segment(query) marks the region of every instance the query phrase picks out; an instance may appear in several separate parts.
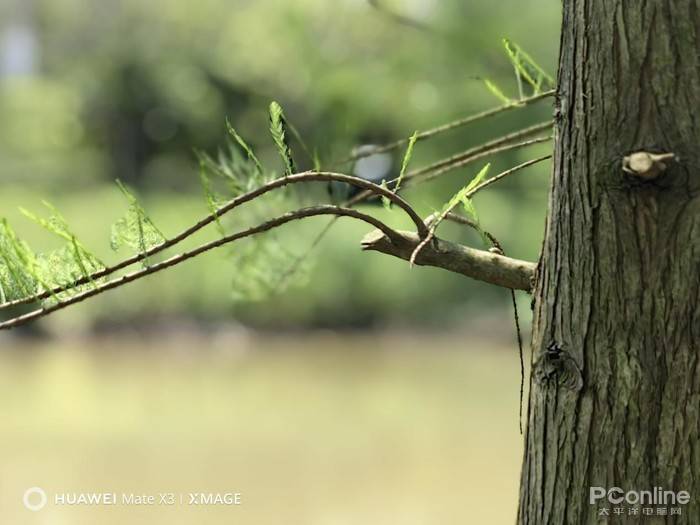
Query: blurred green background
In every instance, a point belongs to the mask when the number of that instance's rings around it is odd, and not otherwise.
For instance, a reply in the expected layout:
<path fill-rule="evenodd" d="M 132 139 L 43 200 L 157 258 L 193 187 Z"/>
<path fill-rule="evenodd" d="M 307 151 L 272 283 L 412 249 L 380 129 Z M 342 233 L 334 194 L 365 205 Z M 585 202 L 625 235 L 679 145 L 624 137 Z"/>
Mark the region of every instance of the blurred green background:
<path fill-rule="evenodd" d="M 259 241 L 238 243 L 58 313 L 24 330 L 0 336 L 3 399 L 0 432 L 6 453 L 0 472 L 0 500 L 12 523 L 224 523 L 507 523 L 513 522 L 521 447 L 517 426 L 519 367 L 508 292 L 436 269 L 413 268 L 395 258 L 359 251 L 367 226 L 339 220 L 286 287 L 270 282 L 297 255 L 305 253 L 328 219 L 316 218 L 278 230 L 271 236 L 280 250 L 240 263 Z M 402 24 L 364 0 L 201 0 L 195 3 L 172 0 L 1 0 L 0 9 L 0 213 L 36 251 L 47 252 L 61 244 L 19 213 L 20 206 L 43 214 L 42 199 L 56 206 L 87 246 L 109 263 L 131 254 L 109 250 L 110 228 L 128 206 L 114 184 L 117 177 L 132 187 L 160 230 L 170 236 L 208 213 L 199 179 L 195 149 L 214 155 L 226 144 L 225 118 L 230 120 L 270 170 L 282 169 L 268 130 L 267 107 L 275 99 L 325 166 L 348 155 L 357 144 L 387 142 L 500 104 L 480 80 L 487 77 L 516 97 L 516 79 L 500 42 L 504 36 L 518 43 L 548 71 L 555 72 L 560 7 L 553 1 L 382 0 L 381 6 L 427 25 L 428 31 Z M 550 165 L 544 162 L 494 186 L 474 199 L 484 227 L 500 239 L 509 255 L 535 261 L 542 240 Z M 241 508 L 151 510 L 54 508 L 32 515 L 20 506 L 21 490 L 42 483 L 51 491 L 239 489 L 245 497 Z M 552 116 L 546 101 L 417 144 L 411 164 L 415 168 Z M 484 165 L 479 163 L 404 193 L 424 216 L 439 208 Z M 549 151 L 550 144 L 492 158 L 492 174 Z M 395 226 L 409 226 L 399 212 L 366 205 L 364 210 Z M 439 235 L 478 247 L 478 236 L 446 224 Z M 296 197 L 306 203 L 328 201 L 325 187 L 301 188 Z M 252 224 L 265 217 L 265 208 L 248 210 L 235 218 L 236 224 Z M 312 167 L 297 143 L 291 144 L 302 169 Z M 529 297 L 519 297 L 524 324 L 529 318 Z M 214 228 L 192 240 L 192 245 L 217 236 Z"/>

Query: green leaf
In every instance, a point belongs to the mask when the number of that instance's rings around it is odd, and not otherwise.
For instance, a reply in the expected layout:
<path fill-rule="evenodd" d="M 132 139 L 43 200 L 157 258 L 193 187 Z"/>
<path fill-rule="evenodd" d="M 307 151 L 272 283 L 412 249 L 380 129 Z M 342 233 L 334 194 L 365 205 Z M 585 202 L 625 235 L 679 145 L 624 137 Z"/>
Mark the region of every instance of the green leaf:
<path fill-rule="evenodd" d="M 227 118 L 226 123 L 227 129 L 229 133 L 233 138 L 238 145 L 245 151 L 247 155 L 249 160 L 253 162 L 256 167 L 258 174 L 262 175 L 263 171 L 264 171 L 260 162 L 257 157 L 254 153 L 252 149 L 237 132 Z"/>
<path fill-rule="evenodd" d="M 33 261 L 35 258 L 28 245 L 18 238 L 6 219 L 0 221 L 0 278 L 4 284 L 4 289 L 3 293 L 7 300 L 13 300 L 33 295 L 37 290 L 37 281 L 27 261 Z"/>
<path fill-rule="evenodd" d="M 389 199 L 389 198 L 383 195 L 382 194 L 381 199 L 382 203 L 386 211 L 391 211 L 391 207 L 392 203 Z M 389 189 L 386 180 L 382 180 L 380 187 L 381 187 L 386 190 L 389 191 Z"/>
<path fill-rule="evenodd" d="M 116 251 L 125 245 L 130 247 L 138 253 L 143 254 L 153 247 L 165 241 L 165 237 L 148 216 L 135 197 L 118 179 L 116 183 L 122 193 L 126 198 L 129 204 L 128 210 L 125 216 L 120 219 L 112 226 L 111 237 L 111 248 Z M 144 267 L 148 265 L 147 259 L 143 261 Z"/>
<path fill-rule="evenodd" d="M 232 161 L 227 160 L 218 162 L 213 159 L 206 153 L 201 151 L 195 150 L 199 162 L 200 172 L 204 172 L 209 177 L 215 177 L 225 182 L 232 196 L 236 196 L 244 192 L 250 178 L 259 177 L 257 170 L 254 163 L 250 162 L 253 172 L 246 171 L 242 173 L 238 166 Z M 220 152 L 220 158 L 224 156 Z"/>
<path fill-rule="evenodd" d="M 394 192 L 398 192 L 412 157 L 413 153 L 414 146 L 418 138 L 418 131 L 415 131 L 409 139 L 406 151 L 403 158 L 400 174 L 397 180 Z"/>
<path fill-rule="evenodd" d="M 504 47 L 509 58 L 515 69 L 519 84 L 521 90 L 521 79 L 524 79 L 533 89 L 533 94 L 538 94 L 542 92 L 542 87 L 553 88 L 555 83 L 553 77 L 546 72 L 519 46 L 504 37 L 503 42 Z"/>
<path fill-rule="evenodd" d="M 217 213 L 220 204 L 218 199 L 211 186 L 211 182 L 206 172 L 204 165 L 200 161 L 200 180 L 207 204 L 207 206 L 211 214 L 215 221 L 217 229 L 222 236 L 225 236 L 225 230 Z"/>
<path fill-rule="evenodd" d="M 285 175 L 291 175 L 296 171 L 290 147 L 287 140 L 286 131 L 287 126 L 285 117 L 282 108 L 277 102 L 273 101 L 270 105 L 269 109 L 270 119 L 270 131 L 274 142 L 277 147 L 279 153 L 283 160 L 285 167 Z"/>
<path fill-rule="evenodd" d="M 490 168 L 490 163 L 483 167 L 471 181 L 451 198 L 446 205 L 443 210 L 445 214 L 454 209 L 465 197 L 469 197 L 469 193 L 484 180 Z"/>
<path fill-rule="evenodd" d="M 241 302 L 258 301 L 263 300 L 281 292 L 291 286 L 299 285 L 309 280 L 311 272 L 311 264 L 308 258 L 299 259 L 298 255 L 293 253 L 280 242 L 273 232 L 269 232 L 263 236 L 251 238 L 237 246 L 230 257 L 235 272 L 232 277 L 232 294 L 234 301 Z M 295 271 L 293 275 L 288 274 L 290 260 L 296 260 L 300 262 L 295 267 Z"/>
<path fill-rule="evenodd" d="M 475 188 L 482 183 L 489 171 L 490 167 L 490 163 L 489 163 L 483 167 L 465 188 L 465 192 L 467 193 L 471 192 Z"/>
<path fill-rule="evenodd" d="M 20 207 L 19 209 L 22 214 L 49 232 L 58 236 L 70 242 L 72 237 L 65 221 L 61 215 L 56 212 L 47 219 L 42 218 L 36 215 L 24 208 Z M 44 200 L 43 204 L 50 208 L 54 208 Z"/>
<path fill-rule="evenodd" d="M 488 237 L 480 225 L 480 221 L 478 216 L 477 211 L 473 203 L 473 200 L 467 197 L 463 197 L 461 201 L 466 215 L 473 223 L 476 230 L 479 234 L 483 243 L 486 248 L 491 248 L 491 243 Z"/>
<path fill-rule="evenodd" d="M 488 79 L 483 79 L 483 81 L 488 90 L 502 102 L 505 104 L 512 104 L 515 102 L 505 95 L 499 87 L 494 83 Z"/>
<path fill-rule="evenodd" d="M 55 300 L 59 301 L 57 294 L 53 292 L 54 284 L 64 284 L 60 279 L 75 269 L 73 258 L 68 258 L 55 265 L 47 256 L 38 256 L 29 248 L 28 244 L 18 238 L 4 218 L 0 223 L 0 278 L 5 282 L 4 289 L 5 296 L 10 300 L 24 298 L 34 295 L 42 290 L 49 291 Z M 65 283 L 70 284 L 76 280 L 74 272 Z M 66 251 L 65 247 L 57 251 Z"/>
<path fill-rule="evenodd" d="M 95 288 L 96 285 L 91 277 L 91 273 L 88 269 L 89 262 L 85 261 L 80 246 L 75 237 L 72 237 L 72 250 L 73 258 L 81 273 L 83 277 L 89 281 Z"/>
<path fill-rule="evenodd" d="M 71 245 L 75 245 L 77 252 L 77 257 L 83 258 L 92 269 L 104 268 L 105 264 L 95 255 L 87 249 L 83 243 L 78 240 L 76 235 L 72 231 L 64 217 L 60 213 L 53 205 L 46 201 L 41 202 L 52 212 L 48 219 L 39 217 L 25 209 L 20 207 L 21 213 L 51 233 L 65 240 Z"/>
<path fill-rule="evenodd" d="M 313 155 L 313 159 L 314 171 L 319 172 L 321 171 L 321 162 L 319 154 L 317 149 L 314 149 Z"/>

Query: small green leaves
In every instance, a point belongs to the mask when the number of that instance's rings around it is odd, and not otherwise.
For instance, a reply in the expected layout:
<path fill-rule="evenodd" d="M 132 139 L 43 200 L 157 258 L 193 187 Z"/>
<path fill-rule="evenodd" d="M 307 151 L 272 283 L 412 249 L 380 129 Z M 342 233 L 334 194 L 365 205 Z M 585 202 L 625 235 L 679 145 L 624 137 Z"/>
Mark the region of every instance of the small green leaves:
<path fill-rule="evenodd" d="M 290 147 L 289 146 L 286 134 L 287 125 L 284 113 L 281 106 L 277 102 L 273 101 L 270 105 L 269 109 L 270 119 L 270 131 L 274 142 L 277 147 L 279 153 L 283 160 L 285 167 L 285 175 L 290 175 L 296 172 Z"/>
<path fill-rule="evenodd" d="M 199 161 L 200 172 L 204 172 L 213 184 L 214 180 L 223 181 L 228 188 L 229 198 L 251 190 L 267 182 L 265 174 L 260 170 L 261 166 L 249 157 L 242 155 L 238 145 L 231 142 L 228 147 L 219 151 L 216 159 L 201 151 L 195 151 Z"/>
<path fill-rule="evenodd" d="M 409 139 L 405 154 L 403 158 L 402 165 L 399 176 L 396 180 L 396 183 L 393 191 L 396 193 L 399 191 L 409 164 L 412 158 L 414 146 L 418 138 L 418 131 L 415 131 Z M 391 208 L 391 201 L 383 196 L 382 201 L 385 209 L 390 210 Z M 382 188 L 388 189 L 385 181 L 382 181 Z"/>
<path fill-rule="evenodd" d="M 502 91 L 495 83 L 488 79 L 482 79 L 487 89 L 497 98 L 506 105 L 513 104 L 513 100 L 506 96 Z"/>
<path fill-rule="evenodd" d="M 22 208 L 19 209 L 25 216 L 36 223 L 49 232 L 66 241 L 66 246 L 35 258 L 29 256 L 27 252 L 28 269 L 47 291 L 52 287 L 48 283 L 64 286 L 69 286 L 81 277 L 86 279 L 93 284 L 91 274 L 105 267 L 104 263 L 84 246 L 70 229 L 67 222 L 57 209 L 45 200 L 43 204 L 52 212 L 48 219 L 42 218 Z"/>
<path fill-rule="evenodd" d="M 491 248 L 491 243 L 488 237 L 482 227 L 481 227 L 479 218 L 475 207 L 473 203 L 473 200 L 467 197 L 463 197 L 461 202 L 462 202 L 464 211 L 467 216 L 471 221 L 474 228 L 479 234 L 481 238 L 482 242 L 486 248 Z"/>
<path fill-rule="evenodd" d="M 546 90 L 552 89 L 555 85 L 554 78 L 541 68 L 521 47 L 509 40 L 504 38 L 503 43 L 505 51 L 514 69 L 518 91 L 518 100 L 510 99 L 496 83 L 488 79 L 483 79 L 484 84 L 489 91 L 505 105 L 517 105 L 519 101 L 523 99 L 528 95 L 538 95 L 542 93 Z M 530 86 L 532 92 L 527 95 L 524 91 L 523 81 Z"/>
<path fill-rule="evenodd" d="M 470 182 L 466 187 L 458 193 L 459 198 L 455 201 L 455 197 L 451 201 L 453 204 L 452 209 L 457 206 L 458 202 L 462 204 L 464 211 L 468 218 L 472 221 L 474 229 L 478 232 L 485 246 L 490 248 L 490 242 L 484 231 L 481 227 L 477 211 L 470 196 L 476 187 L 480 185 L 484 180 L 490 168 L 490 164 L 487 164 Z"/>
<path fill-rule="evenodd" d="M 313 161 L 314 171 L 319 172 L 321 171 L 321 161 L 320 156 L 317 149 L 314 149 L 313 154 Z"/>
<path fill-rule="evenodd" d="M 260 162 L 257 157 L 254 153 L 252 149 L 237 132 L 227 119 L 226 124 L 228 132 L 238 145 L 245 151 L 248 156 L 248 159 L 253 162 L 259 175 L 262 175 L 264 171 Z"/>
<path fill-rule="evenodd" d="M 457 207 L 459 203 L 463 202 L 465 198 L 469 198 L 469 194 L 484 180 L 490 168 L 490 163 L 483 168 L 478 173 L 469 183 L 452 197 L 445 206 L 441 215 L 445 215 Z"/>
<path fill-rule="evenodd" d="M 35 260 L 35 256 L 26 243 L 19 239 L 4 217 L 0 222 L 0 283 L 2 287 L 3 302 L 21 298 L 31 295 L 35 292 L 38 284 L 33 269 L 28 266 Z"/>
<path fill-rule="evenodd" d="M 283 245 L 272 231 L 263 237 L 250 239 L 240 245 L 231 254 L 231 261 L 235 270 L 231 280 L 233 300 L 237 302 L 248 301 L 261 301 L 283 291 L 291 286 L 295 286 L 307 281 L 310 276 L 311 264 L 307 257 L 301 258 Z M 289 263 L 292 259 L 299 263 L 295 265 L 293 275 L 289 273 Z"/>
<path fill-rule="evenodd" d="M 220 205 L 219 200 L 212 188 L 210 180 L 203 162 L 200 161 L 200 181 L 206 201 L 208 209 L 215 221 L 217 229 L 222 236 L 224 236 L 225 232 L 219 216 L 217 215 L 217 211 Z"/>
<path fill-rule="evenodd" d="M 58 236 L 70 242 L 73 236 L 69 229 L 65 220 L 52 205 L 45 201 L 41 201 L 45 206 L 50 209 L 53 213 L 48 219 L 44 219 L 21 207 L 19 209 L 22 214 L 49 232 Z"/>
<path fill-rule="evenodd" d="M 458 192 L 444 205 L 442 210 L 430 224 L 428 235 L 417 245 L 410 257 L 409 264 L 413 266 L 420 252 L 433 238 L 438 227 L 461 202 L 470 217 L 476 218 L 476 211 L 471 200 L 471 196 L 475 190 L 483 180 L 488 172 L 491 164 L 487 164 L 472 180 L 468 185 L 463 188 Z M 486 237 L 476 222 L 475 224 L 478 231 L 483 235 L 482 239 Z"/>
<path fill-rule="evenodd" d="M 112 227 L 110 244 L 113 250 L 118 250 L 125 245 L 130 247 L 138 253 L 143 254 L 153 247 L 165 241 L 165 237 L 152 221 L 141 206 L 135 196 L 118 180 L 116 182 L 118 187 L 129 203 L 129 207 L 126 215 L 115 223 Z M 144 259 L 143 263 L 144 267 L 148 265 L 147 259 Z"/>
<path fill-rule="evenodd" d="M 412 158 L 414 146 L 418 138 L 418 131 L 415 131 L 409 139 L 406 151 L 403 158 L 402 165 L 399 177 L 398 177 L 394 191 L 397 192 L 399 190 L 411 159 Z"/>
<path fill-rule="evenodd" d="M 479 185 L 483 182 L 490 169 L 490 163 L 487 163 L 470 182 L 465 188 L 464 190 L 466 194 L 470 193 Z"/>
<path fill-rule="evenodd" d="M 79 278 L 84 277 L 92 282 L 89 275 L 103 267 L 93 255 L 89 254 L 75 238 L 71 237 L 70 242 L 58 249 L 47 253 L 38 255 L 33 252 L 26 243 L 19 239 L 4 218 L 0 223 L 0 292 L 3 302 L 27 298 L 43 291 L 49 292 L 55 301 L 60 301 L 59 295 L 80 292 L 83 288 L 72 286 Z M 66 291 L 58 294 L 53 291 L 55 287 L 70 288 L 70 292 Z"/>
<path fill-rule="evenodd" d="M 76 235 L 71 230 L 66 220 L 56 208 L 45 200 L 41 202 L 52 212 L 48 219 L 42 218 L 23 208 L 20 208 L 21 213 L 34 222 L 49 232 L 68 242 L 71 246 L 71 251 L 75 253 L 75 263 L 79 268 L 85 264 L 94 269 L 101 268 L 106 266 L 78 240 Z"/>
<path fill-rule="evenodd" d="M 532 88 L 535 95 L 541 93 L 544 89 L 551 89 L 555 84 L 553 77 L 547 73 L 519 46 L 504 37 L 503 42 L 504 47 L 509 58 L 515 69 L 521 91 L 520 98 L 523 98 L 521 79 L 525 80 Z"/>
<path fill-rule="evenodd" d="M 390 211 L 391 209 L 391 201 L 386 196 L 382 195 L 381 199 L 383 206 L 385 210 Z M 389 189 L 386 180 L 382 180 L 380 187 L 385 190 L 389 191 Z"/>
<path fill-rule="evenodd" d="M 468 184 L 453 196 L 443 208 L 441 212 L 431 227 L 431 231 L 435 232 L 439 224 L 461 203 L 466 214 L 473 223 L 475 228 L 479 233 L 487 246 L 489 241 L 480 226 L 476 209 L 471 198 L 473 190 L 483 182 L 490 168 L 490 164 L 486 164 Z"/>

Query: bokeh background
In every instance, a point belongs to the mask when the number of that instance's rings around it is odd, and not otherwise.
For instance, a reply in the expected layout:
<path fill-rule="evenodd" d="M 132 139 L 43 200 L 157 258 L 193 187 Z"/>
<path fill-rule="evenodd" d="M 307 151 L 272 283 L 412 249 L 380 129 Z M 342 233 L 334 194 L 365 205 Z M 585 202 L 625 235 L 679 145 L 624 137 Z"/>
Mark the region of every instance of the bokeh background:
<path fill-rule="evenodd" d="M 408 263 L 358 249 L 367 226 L 339 220 L 290 279 L 276 279 L 298 255 L 306 253 L 328 218 L 316 218 L 275 231 L 261 248 L 257 239 L 232 245 L 49 317 L 25 329 L 0 334 L 0 505 L 3 522 L 22 524 L 115 523 L 295 523 L 331 525 L 357 523 L 511 523 L 514 517 L 522 446 L 518 428 L 519 361 L 508 292 L 436 269 L 408 267 Z M 282 167 L 268 131 L 267 106 L 275 99 L 324 165 L 348 155 L 358 144 L 388 142 L 500 104 L 481 79 L 494 80 L 510 97 L 517 94 L 515 76 L 500 42 L 504 36 L 518 43 L 548 71 L 555 72 L 559 22 L 557 1 L 382 0 L 381 6 L 419 22 L 423 29 L 400 23 L 365 0 L 156 0 L 0 0 L 0 213 L 37 252 L 48 252 L 61 243 L 21 214 L 19 206 L 43 214 L 42 199 L 57 207 L 86 245 L 109 263 L 131 254 L 109 249 L 110 228 L 128 206 L 113 180 L 128 183 L 163 233 L 172 235 L 208 213 L 199 178 L 196 150 L 215 156 L 226 144 L 227 117 L 271 171 Z M 474 199 L 482 222 L 514 257 L 535 260 L 541 243 L 550 167 L 544 162 L 504 181 Z M 242 492 L 243 504 L 237 507 L 48 507 L 34 514 L 21 506 L 22 491 L 37 484 L 50 492 Z M 417 167 L 551 116 L 551 104 L 546 101 L 417 144 L 411 165 Z M 404 194 L 424 216 L 440 207 L 484 165 L 476 164 Z M 549 144 L 491 158 L 493 173 L 548 152 Z M 479 236 L 446 224 L 440 236 L 478 247 Z M 265 208 L 252 208 L 231 219 L 225 226 L 252 224 L 265 217 Z M 293 197 L 306 203 L 328 201 L 327 188 L 304 188 Z M 399 213 L 368 205 L 363 209 L 396 226 L 406 225 Z M 518 297 L 526 340 L 529 323 L 529 298 Z M 311 167 L 298 144 L 292 144 L 301 168 Z M 218 235 L 214 228 L 191 241 L 197 244 Z"/>

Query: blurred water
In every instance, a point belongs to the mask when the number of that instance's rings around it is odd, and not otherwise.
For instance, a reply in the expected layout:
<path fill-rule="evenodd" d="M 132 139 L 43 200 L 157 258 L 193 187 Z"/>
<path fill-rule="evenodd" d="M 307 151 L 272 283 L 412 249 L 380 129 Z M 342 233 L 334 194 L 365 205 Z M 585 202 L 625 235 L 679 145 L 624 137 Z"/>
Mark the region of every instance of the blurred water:
<path fill-rule="evenodd" d="M 205 337 L 178 332 L 159 340 L 130 337 L 76 340 L 57 343 L 4 343 L 0 366 L 0 440 L 3 452 L 0 473 L 0 503 L 3 524 L 139 524 L 218 523 L 265 524 L 293 523 L 328 525 L 343 524 L 512 523 L 515 514 L 521 447 L 517 418 L 518 360 L 515 349 L 457 334 L 381 334 L 353 335 L 328 333 L 273 337 L 234 332 Z M 172 505 L 59 506 L 53 503 L 54 494 L 76 492 L 149 493 L 184 494 L 184 503 Z M 187 504 L 189 492 L 241 492 L 240 506 Z M 26 510 L 21 503 L 24 490 L 38 485 L 48 493 L 49 504 L 37 513 Z"/>

